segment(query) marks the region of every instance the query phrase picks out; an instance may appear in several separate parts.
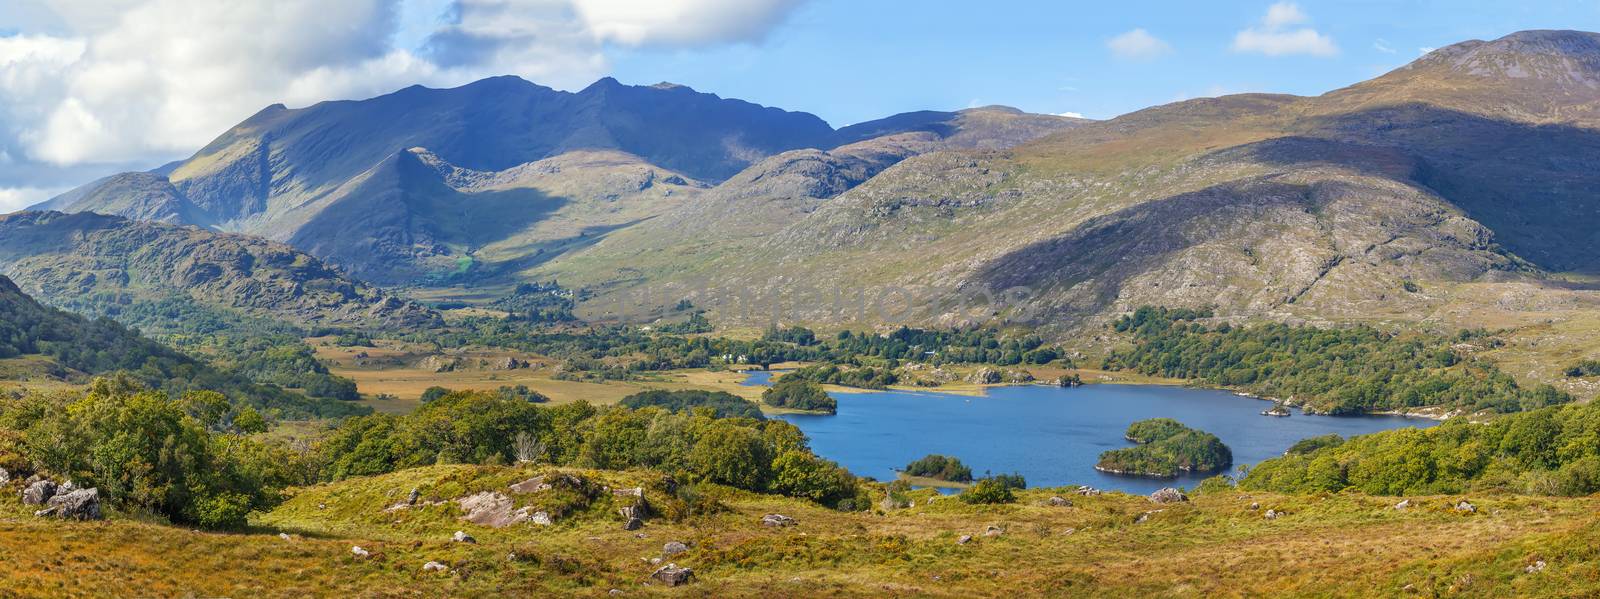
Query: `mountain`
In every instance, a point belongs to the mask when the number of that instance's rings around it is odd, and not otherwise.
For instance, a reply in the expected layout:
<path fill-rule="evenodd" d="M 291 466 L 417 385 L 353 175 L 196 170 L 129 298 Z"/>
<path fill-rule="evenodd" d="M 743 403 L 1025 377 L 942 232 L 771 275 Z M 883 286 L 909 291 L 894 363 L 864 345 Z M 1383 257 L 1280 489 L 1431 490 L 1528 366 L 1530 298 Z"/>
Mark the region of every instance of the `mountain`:
<path fill-rule="evenodd" d="M 1597 270 L 1600 239 L 1593 226 L 1600 214 L 1600 126 L 1595 113 L 1600 82 L 1600 34 L 1538 31 L 1446 47 L 1382 77 L 1316 97 L 1250 94 L 1178 102 L 1076 127 L 1002 151 L 943 151 L 906 157 L 827 201 L 785 213 L 756 239 L 735 228 L 706 229 L 685 249 L 677 239 L 652 245 L 672 257 L 643 270 L 607 256 L 609 240 L 542 266 L 533 273 L 605 291 L 579 311 L 592 316 L 642 316 L 682 295 L 725 322 L 914 323 L 963 324 L 1000 319 L 1061 329 L 1077 328 L 1140 305 L 1215 306 L 1226 316 L 1324 320 L 1372 319 L 1425 320 L 1445 313 L 1506 312 L 1541 306 L 1597 306 L 1593 293 L 1550 278 L 1550 273 Z M 635 257 L 653 244 L 646 240 L 629 245 Z"/>
<path fill-rule="evenodd" d="M 21 290 L 11 279 L 0 275 L 0 372 L 7 373 L 6 379 L 26 382 L 57 381 L 84 383 L 89 376 L 123 371 L 149 388 L 177 393 L 188 390 L 208 390 L 220 392 L 237 402 L 265 409 L 274 417 L 295 418 L 340 416 L 364 413 L 366 409 L 347 402 L 310 398 L 274 387 L 254 384 L 235 374 L 224 373 L 203 362 L 161 345 L 109 319 L 91 319 L 40 304 Z"/>
<path fill-rule="evenodd" d="M 350 278 L 316 258 L 282 244 L 253 237 L 89 213 L 23 212 L 0 217 L 0 271 L 52 304 L 88 314 L 112 316 L 151 329 L 192 333 L 215 320 L 262 319 L 290 322 L 298 326 L 332 326 L 358 328 L 427 327 L 442 323 L 437 313 Z"/>
<path fill-rule="evenodd" d="M 836 130 L 813 115 L 763 107 L 670 84 L 627 86 L 607 77 L 576 93 L 557 91 L 511 77 L 498 77 L 451 89 L 409 88 L 370 100 L 320 103 L 300 110 L 274 105 L 247 119 L 181 163 L 149 173 L 126 173 L 97 181 L 41 204 L 37 209 L 99 213 L 248 233 L 286 242 L 342 266 L 357 277 L 385 284 L 440 284 L 503 278 L 595 241 L 606 234 L 670 212 L 692 196 L 778 153 L 805 148 L 824 150 L 897 134 L 921 135 L 951 147 L 1005 147 L 1082 121 L 997 108 L 964 111 L 911 113 Z"/>

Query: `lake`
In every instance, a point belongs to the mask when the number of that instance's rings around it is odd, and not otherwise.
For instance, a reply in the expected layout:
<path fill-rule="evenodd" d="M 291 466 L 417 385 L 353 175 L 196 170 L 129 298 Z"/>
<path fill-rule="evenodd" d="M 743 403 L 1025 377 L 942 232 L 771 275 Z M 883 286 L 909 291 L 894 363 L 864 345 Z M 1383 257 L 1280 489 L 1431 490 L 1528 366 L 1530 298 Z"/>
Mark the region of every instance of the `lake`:
<path fill-rule="evenodd" d="M 1280 455 L 1297 440 L 1333 432 L 1346 437 L 1402 427 L 1428 427 L 1436 421 L 1394 416 L 1309 416 L 1296 409 L 1291 417 L 1267 417 L 1259 413 L 1273 404 L 1223 391 L 1165 386 L 1097 384 L 1070 389 L 1041 385 L 994 387 L 984 397 L 909 391 L 832 393 L 839 403 L 837 415 L 786 414 L 774 416 L 799 426 L 810 438 L 814 452 L 839 463 L 857 475 L 891 481 L 906 464 L 931 452 L 958 457 L 976 473 L 1022 473 L 1032 488 L 1079 484 L 1143 494 L 1168 486 L 1192 487 L 1208 475 L 1189 475 L 1170 480 L 1104 474 L 1092 468 L 1102 451 L 1131 446 L 1122 435 L 1133 421 L 1164 416 L 1217 435 L 1232 450 L 1236 465 L 1251 464 Z M 745 385 L 767 385 L 771 372 L 752 372 Z"/>

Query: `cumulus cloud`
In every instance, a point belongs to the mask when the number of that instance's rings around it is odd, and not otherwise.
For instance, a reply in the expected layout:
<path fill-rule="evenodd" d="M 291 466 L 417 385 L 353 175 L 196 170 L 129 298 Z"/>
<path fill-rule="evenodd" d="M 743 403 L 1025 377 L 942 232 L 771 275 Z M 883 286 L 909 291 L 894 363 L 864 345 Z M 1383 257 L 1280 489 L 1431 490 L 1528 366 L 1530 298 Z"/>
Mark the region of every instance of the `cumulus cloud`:
<path fill-rule="evenodd" d="M 513 74 L 554 87 L 574 89 L 608 71 L 607 49 L 614 47 L 693 47 L 760 40 L 805 0 L 454 0 L 416 47 L 398 47 L 403 9 L 436 4 L 438 0 L 279 0 L 268 2 L 220 2 L 213 0 L 4 0 L 9 8 L 0 11 L 0 31 L 22 31 L 0 39 L 0 177 L 10 201 L 48 189 L 47 185 L 26 187 L 7 177 L 29 164 L 62 172 L 84 164 L 152 163 L 185 155 L 271 102 L 304 105 L 327 99 L 370 97 L 409 85 L 453 86 L 491 75 Z M 10 11 L 11 2 L 21 2 L 25 9 Z"/>
<path fill-rule="evenodd" d="M 0 187 L 0 214 L 7 214 L 46 200 L 65 191 L 68 188 L 4 187 Z"/>
<path fill-rule="evenodd" d="M 1055 116 L 1065 117 L 1069 118 L 1082 119 L 1086 118 L 1082 113 L 1069 111 L 1067 112 L 1055 113 Z"/>
<path fill-rule="evenodd" d="M 1259 53 L 1271 56 L 1295 55 L 1299 54 L 1326 57 L 1338 55 L 1339 50 L 1332 38 L 1309 27 L 1296 27 L 1310 22 L 1309 17 L 1293 2 L 1284 1 L 1271 5 L 1260 24 L 1240 31 L 1235 36 L 1232 47 L 1234 51 Z"/>
<path fill-rule="evenodd" d="M 1107 46 L 1116 57 L 1130 60 L 1148 60 L 1156 58 L 1170 51 L 1171 47 L 1168 43 L 1152 35 L 1143 28 L 1137 28 L 1111 38 L 1106 42 Z"/>

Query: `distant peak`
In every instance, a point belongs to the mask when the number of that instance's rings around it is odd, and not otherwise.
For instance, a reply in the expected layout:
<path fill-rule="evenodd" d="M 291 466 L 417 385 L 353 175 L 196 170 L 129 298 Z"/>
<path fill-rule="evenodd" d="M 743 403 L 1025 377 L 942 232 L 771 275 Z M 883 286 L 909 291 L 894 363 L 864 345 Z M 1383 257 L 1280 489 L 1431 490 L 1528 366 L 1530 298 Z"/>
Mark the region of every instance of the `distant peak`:
<path fill-rule="evenodd" d="M 614 77 L 607 76 L 599 79 L 585 88 L 580 93 L 608 90 L 626 87 Z"/>
<path fill-rule="evenodd" d="M 1560 80 L 1594 87 L 1598 82 L 1595 75 L 1600 74 L 1600 33 L 1566 30 L 1529 30 L 1516 32 L 1491 41 L 1471 40 L 1434 50 L 1410 64 L 1405 69 L 1444 69 L 1473 76 L 1524 79 L 1530 78 Z"/>
<path fill-rule="evenodd" d="M 1025 114 L 1022 110 L 1014 107 L 1002 105 L 987 105 L 965 109 L 959 112 L 998 112 L 1010 114 Z"/>
<path fill-rule="evenodd" d="M 663 81 L 650 86 L 651 88 L 663 90 L 684 89 L 692 89 L 687 86 L 675 83 Z"/>

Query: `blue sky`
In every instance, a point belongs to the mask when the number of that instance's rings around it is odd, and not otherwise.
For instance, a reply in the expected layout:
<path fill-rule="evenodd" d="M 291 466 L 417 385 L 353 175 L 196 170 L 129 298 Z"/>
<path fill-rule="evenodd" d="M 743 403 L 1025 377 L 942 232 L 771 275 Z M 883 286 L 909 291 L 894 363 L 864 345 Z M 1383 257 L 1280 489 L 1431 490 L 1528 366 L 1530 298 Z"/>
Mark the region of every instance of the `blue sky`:
<path fill-rule="evenodd" d="M 234 2 L 208 0 L 0 0 L 0 212 L 25 206 L 107 173 L 148 168 L 185 156 L 268 103 L 306 106 L 321 100 L 366 98 L 414 84 L 448 88 L 491 75 L 510 74 L 571 91 L 609 74 L 634 85 L 671 81 L 722 95 L 817 114 L 837 127 L 905 111 L 1005 104 L 1031 111 L 1104 118 L 1181 99 L 1251 91 L 1316 94 L 1373 77 L 1418 57 L 1427 48 L 1536 28 L 1600 30 L 1600 0 L 1562 0 L 1534 3 L 1402 0 L 1089 3 L 1039 0 L 954 1 L 812 0 L 289 0 Z"/>
<path fill-rule="evenodd" d="M 1092 118 L 1105 118 L 1178 99 L 1251 91 L 1318 94 L 1381 74 L 1420 56 L 1420 50 L 1470 39 L 1491 39 L 1517 30 L 1545 28 L 1600 30 L 1600 1 L 1538 3 L 1410 1 L 1297 2 L 1312 29 L 1332 39 L 1339 51 L 1330 57 L 1300 54 L 1272 56 L 1232 49 L 1237 32 L 1260 23 L 1272 2 L 1080 2 L 994 1 L 982 3 L 928 0 L 912 11 L 899 2 L 822 0 L 803 7 L 762 44 L 673 51 L 626 50 L 616 54 L 614 74 L 625 82 L 668 80 L 729 96 L 815 112 L 837 126 L 906 110 L 959 108 L 977 104 L 1006 104 L 1034 112 L 1076 112 Z M 1148 59 L 1119 58 L 1107 47 L 1110 38 L 1140 28 L 1172 48 Z"/>

